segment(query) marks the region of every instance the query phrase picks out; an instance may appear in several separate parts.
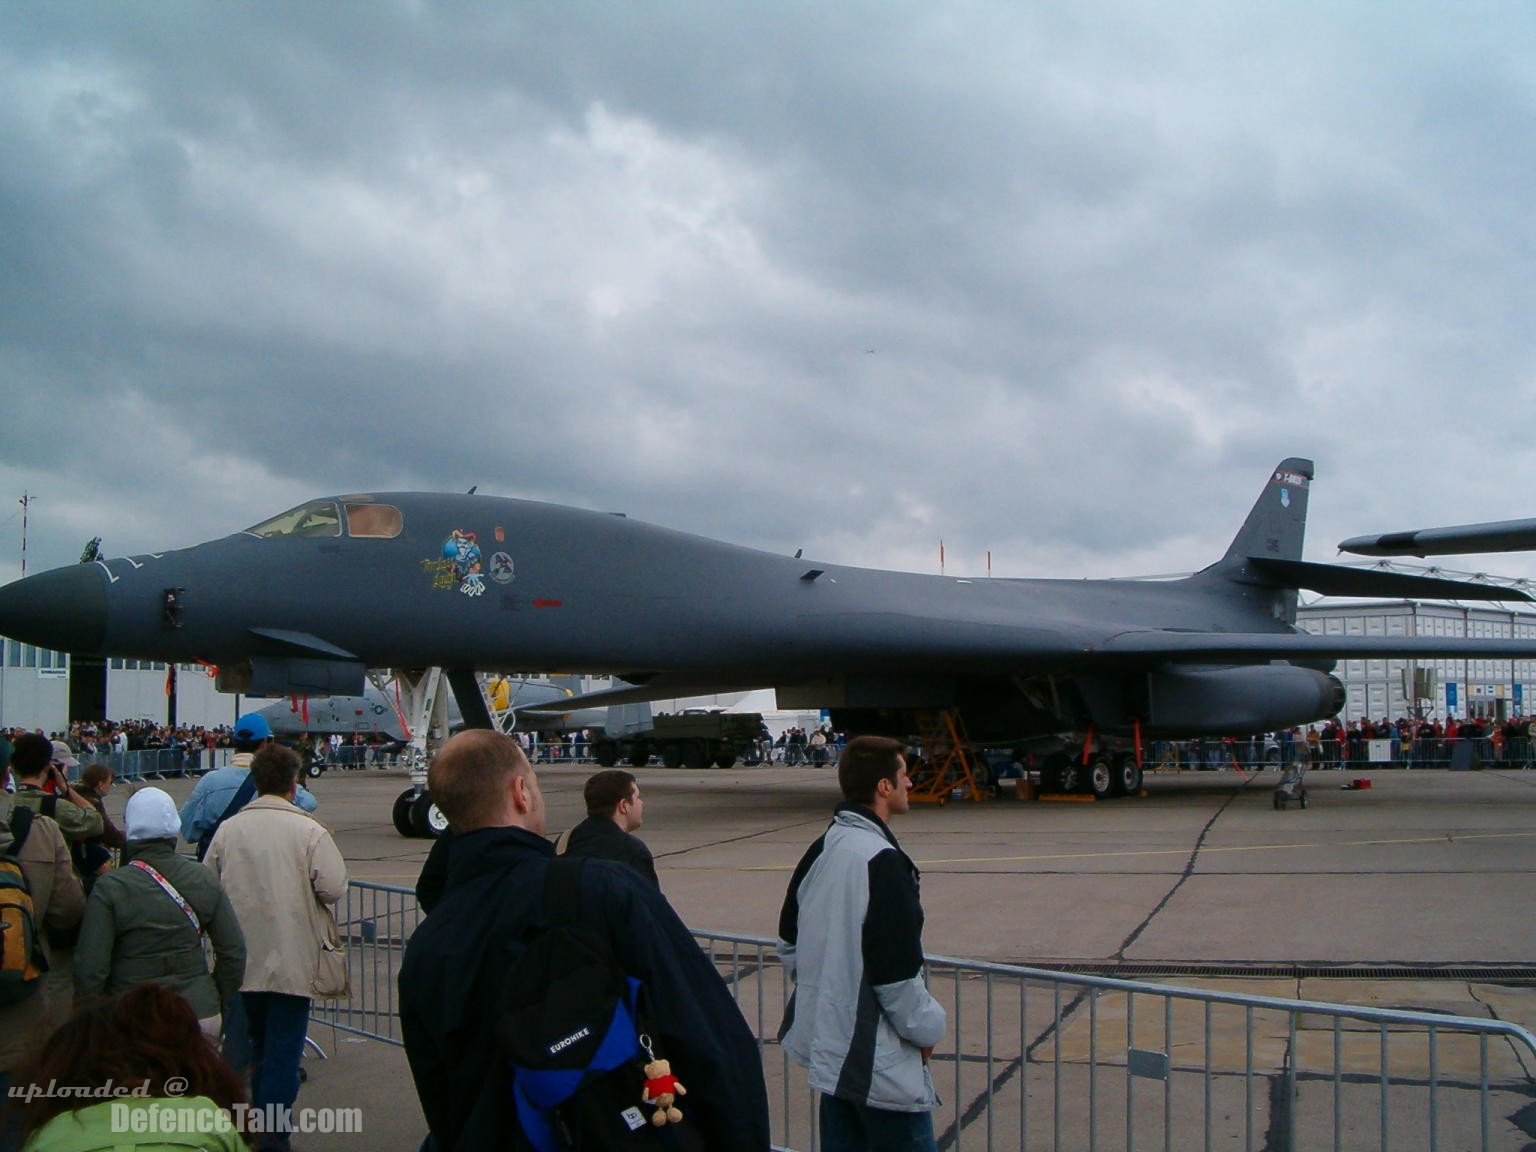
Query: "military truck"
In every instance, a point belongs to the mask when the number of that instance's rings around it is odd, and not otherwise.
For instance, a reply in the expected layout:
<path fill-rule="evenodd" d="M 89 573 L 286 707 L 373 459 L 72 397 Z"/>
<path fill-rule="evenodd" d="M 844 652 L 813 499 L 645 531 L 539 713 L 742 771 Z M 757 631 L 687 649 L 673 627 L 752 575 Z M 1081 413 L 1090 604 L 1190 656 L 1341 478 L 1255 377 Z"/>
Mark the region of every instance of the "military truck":
<path fill-rule="evenodd" d="M 630 729 L 612 723 L 593 742 L 593 759 L 604 767 L 613 767 L 621 763 L 643 767 L 654 755 L 668 768 L 733 767 L 739 760 L 751 766 L 762 762 L 764 751 L 759 742 L 763 717 L 758 713 L 732 713 L 703 709 L 651 716 L 644 725 Z"/>

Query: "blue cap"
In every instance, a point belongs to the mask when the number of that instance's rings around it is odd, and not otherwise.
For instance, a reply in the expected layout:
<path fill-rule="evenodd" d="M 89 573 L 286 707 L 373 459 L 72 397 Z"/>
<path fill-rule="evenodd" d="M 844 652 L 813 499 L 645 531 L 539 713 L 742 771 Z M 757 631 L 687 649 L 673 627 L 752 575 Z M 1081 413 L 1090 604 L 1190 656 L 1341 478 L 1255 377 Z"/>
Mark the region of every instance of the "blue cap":
<path fill-rule="evenodd" d="M 265 716 L 258 712 L 253 712 L 240 717 L 236 722 L 234 737 L 237 742 L 246 743 L 256 743 L 272 738 L 273 732 Z"/>

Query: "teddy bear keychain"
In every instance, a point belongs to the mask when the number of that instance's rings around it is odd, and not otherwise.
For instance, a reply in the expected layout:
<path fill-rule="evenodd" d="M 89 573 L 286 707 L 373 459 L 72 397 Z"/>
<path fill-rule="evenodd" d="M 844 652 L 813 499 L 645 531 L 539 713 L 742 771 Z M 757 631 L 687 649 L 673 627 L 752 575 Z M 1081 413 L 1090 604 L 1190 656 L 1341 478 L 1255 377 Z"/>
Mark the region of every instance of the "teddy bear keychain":
<path fill-rule="evenodd" d="M 643 1087 L 642 1102 L 651 1105 L 656 1109 L 651 1118 L 651 1124 L 658 1126 L 680 1122 L 684 1116 L 683 1112 L 675 1106 L 675 1098 L 686 1094 L 686 1087 L 671 1073 L 669 1060 L 656 1058 L 648 1035 L 641 1034 L 639 1041 L 649 1059 L 644 1068 L 645 1081 Z"/>

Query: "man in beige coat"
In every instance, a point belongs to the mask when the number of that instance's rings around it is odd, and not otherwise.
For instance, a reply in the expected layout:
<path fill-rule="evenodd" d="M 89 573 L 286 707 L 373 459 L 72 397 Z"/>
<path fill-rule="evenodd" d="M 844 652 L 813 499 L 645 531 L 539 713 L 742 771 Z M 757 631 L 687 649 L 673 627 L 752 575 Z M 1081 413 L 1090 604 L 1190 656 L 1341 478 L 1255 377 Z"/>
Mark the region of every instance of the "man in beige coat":
<path fill-rule="evenodd" d="M 218 874 L 246 936 L 246 963 L 241 993 L 250 1032 L 252 1104 L 259 1108 L 272 1105 L 291 1110 L 299 1088 L 299 1069 L 326 922 L 319 905 L 334 905 L 346 894 L 346 865 L 328 830 L 293 804 L 300 768 L 299 757 L 289 748 L 270 744 L 256 754 L 250 767 L 257 797 L 218 828 L 204 862 Z M 288 1133 L 264 1135 L 260 1148 L 287 1149 Z"/>

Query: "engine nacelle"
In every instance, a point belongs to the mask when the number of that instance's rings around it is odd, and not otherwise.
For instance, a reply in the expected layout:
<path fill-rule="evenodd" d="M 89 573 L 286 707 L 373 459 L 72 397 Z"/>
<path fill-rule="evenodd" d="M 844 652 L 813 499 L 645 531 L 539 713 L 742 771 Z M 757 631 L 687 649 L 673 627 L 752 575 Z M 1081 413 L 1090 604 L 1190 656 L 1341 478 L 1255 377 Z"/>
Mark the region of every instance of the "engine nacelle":
<path fill-rule="evenodd" d="M 235 692 L 265 695 L 363 696 L 366 669 L 363 664 L 350 661 L 284 657 L 255 657 L 232 665 L 219 665 L 215 688 L 221 692 Z"/>
<path fill-rule="evenodd" d="M 1276 664 L 1211 668 L 1171 668 L 1148 675 L 1148 728 L 1151 735 L 1246 735 L 1298 726 L 1338 714 L 1343 708 L 1346 690 L 1336 677 L 1313 669 L 1280 663 Z"/>

